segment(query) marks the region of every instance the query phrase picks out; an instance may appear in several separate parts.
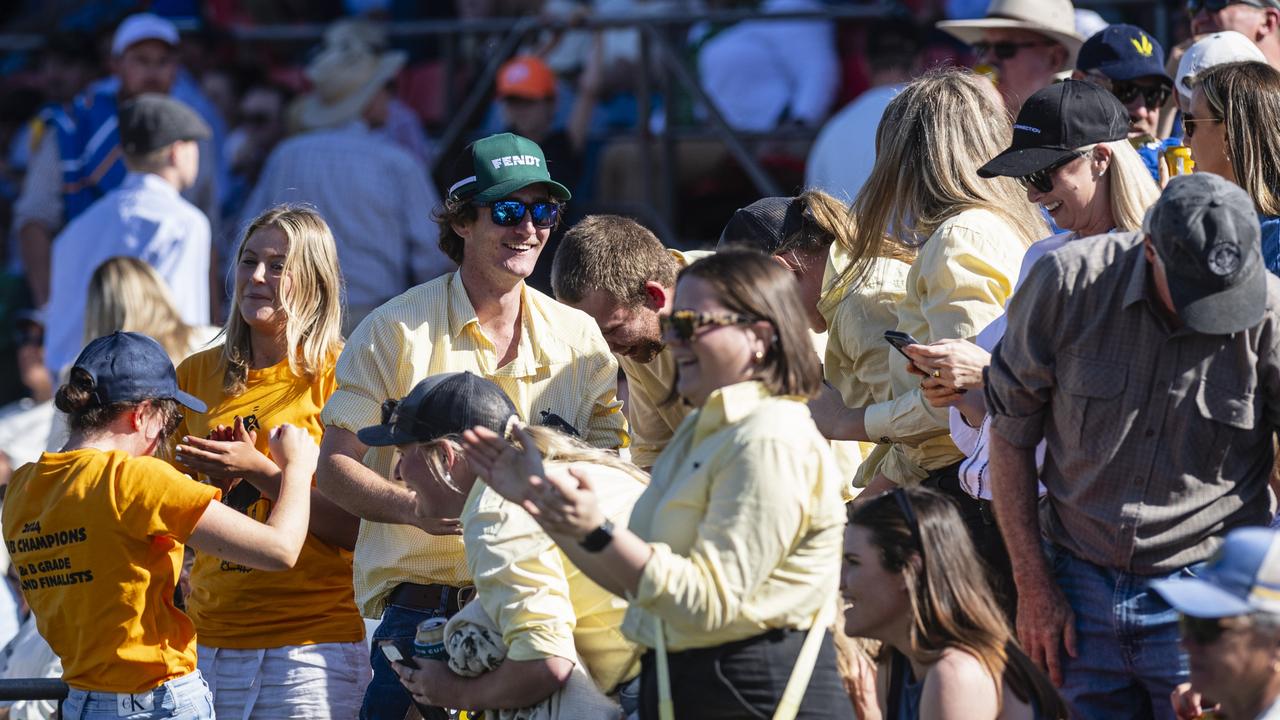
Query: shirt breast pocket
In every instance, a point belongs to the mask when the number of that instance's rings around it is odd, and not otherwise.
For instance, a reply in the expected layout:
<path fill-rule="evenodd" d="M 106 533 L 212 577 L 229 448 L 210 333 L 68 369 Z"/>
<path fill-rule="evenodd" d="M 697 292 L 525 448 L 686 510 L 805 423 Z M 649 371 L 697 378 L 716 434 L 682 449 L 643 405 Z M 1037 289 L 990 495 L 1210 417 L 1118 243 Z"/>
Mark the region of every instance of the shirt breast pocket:
<path fill-rule="evenodd" d="M 1207 423 L 1204 432 L 1188 433 L 1189 462 L 1204 468 L 1208 479 L 1216 475 L 1220 469 L 1234 438 L 1244 431 L 1252 431 L 1255 426 L 1255 396 L 1251 390 L 1234 387 L 1228 382 L 1214 382 L 1202 377 L 1195 393 L 1196 406 L 1202 419 L 1212 421 Z"/>
<path fill-rule="evenodd" d="M 1122 400 L 1127 378 L 1127 367 L 1118 363 L 1104 360 L 1067 355 L 1060 364 L 1059 383 L 1064 393 L 1059 399 L 1065 406 L 1059 419 L 1065 422 L 1063 435 L 1072 439 L 1078 444 L 1087 443 L 1091 445 L 1115 443 L 1121 439 L 1123 426 Z"/>

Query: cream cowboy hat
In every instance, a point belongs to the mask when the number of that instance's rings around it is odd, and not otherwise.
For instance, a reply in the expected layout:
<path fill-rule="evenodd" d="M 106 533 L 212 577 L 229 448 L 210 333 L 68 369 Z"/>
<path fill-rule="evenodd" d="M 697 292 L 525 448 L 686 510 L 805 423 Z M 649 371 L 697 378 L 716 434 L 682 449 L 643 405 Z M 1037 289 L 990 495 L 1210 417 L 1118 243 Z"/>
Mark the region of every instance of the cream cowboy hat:
<path fill-rule="evenodd" d="M 984 32 L 989 29 L 1021 29 L 1039 33 L 1063 45 L 1069 51 L 1065 69 L 1074 67 L 1077 54 L 1085 39 L 1076 31 L 1074 6 L 1070 0 L 991 0 L 985 18 L 971 20 L 938 21 L 936 27 L 971 45 L 983 40 Z"/>
<path fill-rule="evenodd" d="M 313 91 L 300 99 L 294 111 L 294 117 L 304 131 L 339 126 L 358 119 L 371 98 L 400 71 L 407 59 L 407 54 L 399 50 L 377 54 L 357 33 L 337 33 L 327 39 L 321 50 L 303 72 L 312 84 Z"/>

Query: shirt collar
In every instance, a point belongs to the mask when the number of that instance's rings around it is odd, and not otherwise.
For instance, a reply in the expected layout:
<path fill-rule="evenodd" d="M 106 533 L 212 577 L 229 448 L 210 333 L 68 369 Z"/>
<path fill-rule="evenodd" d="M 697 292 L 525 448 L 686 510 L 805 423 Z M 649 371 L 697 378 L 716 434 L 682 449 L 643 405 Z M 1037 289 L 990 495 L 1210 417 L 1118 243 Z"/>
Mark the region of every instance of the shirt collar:
<path fill-rule="evenodd" d="M 1146 258 L 1142 243 L 1138 243 L 1137 251 L 1132 258 L 1134 265 L 1130 272 L 1128 283 L 1126 287 L 1123 299 L 1123 307 L 1127 307 L 1140 301 L 1149 300 L 1147 279 L 1149 263 Z"/>
<path fill-rule="evenodd" d="M 528 286 L 522 283 L 521 290 L 521 330 L 516 357 L 502 371 L 517 375 L 535 374 L 536 368 L 549 365 L 569 363 L 573 358 L 570 349 L 556 333 L 549 331 L 552 321 L 547 318 L 530 293 Z M 448 307 L 449 335 L 455 339 L 474 324 L 473 332 L 481 333 L 478 318 L 461 278 L 460 271 L 455 271 L 449 276 Z"/>
<path fill-rule="evenodd" d="M 121 186 L 129 188 L 140 187 L 152 192 L 162 193 L 174 197 L 180 196 L 178 190 L 167 181 L 154 173 L 136 172 L 127 172 Z"/>
<path fill-rule="evenodd" d="M 746 417 L 765 399 L 772 395 L 761 381 L 752 380 L 725 386 L 712 392 L 699 410 L 694 430 L 694 443 L 698 442 L 722 428 L 735 423 Z"/>

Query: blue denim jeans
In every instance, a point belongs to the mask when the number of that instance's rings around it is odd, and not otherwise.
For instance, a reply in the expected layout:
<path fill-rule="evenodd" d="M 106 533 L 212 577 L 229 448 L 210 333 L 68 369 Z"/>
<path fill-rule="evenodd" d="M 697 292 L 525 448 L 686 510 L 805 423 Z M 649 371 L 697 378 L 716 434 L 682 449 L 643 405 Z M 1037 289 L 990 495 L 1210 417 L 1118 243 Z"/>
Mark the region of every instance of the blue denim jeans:
<path fill-rule="evenodd" d="M 196 670 L 189 674 L 162 684 L 150 691 L 132 695 L 71 689 L 63 705 L 61 717 L 65 720 L 93 720 L 125 718 L 129 720 L 213 720 L 215 716 L 211 693 L 200 672 Z"/>
<path fill-rule="evenodd" d="M 1055 577 L 1076 617 L 1077 658 L 1063 654 L 1064 686 L 1059 690 L 1071 709 L 1073 719 L 1175 719 L 1169 696 L 1176 685 L 1188 680 L 1188 657 L 1179 644 L 1178 615 L 1150 586 L 1155 582 L 1169 577 L 1189 577 L 1204 565 L 1200 563 L 1165 575 L 1140 575 L 1101 567 L 1078 558 L 1058 546 L 1045 547 Z"/>
<path fill-rule="evenodd" d="M 403 720 L 413 700 L 386 659 L 379 646 L 382 641 L 391 640 L 404 647 L 412 644 L 416 634 L 417 625 L 425 619 L 445 616 L 439 611 L 423 611 L 391 605 L 386 605 L 382 619 L 372 636 L 371 665 L 373 671 L 371 680 L 367 687 L 359 716 L 361 720 Z"/>

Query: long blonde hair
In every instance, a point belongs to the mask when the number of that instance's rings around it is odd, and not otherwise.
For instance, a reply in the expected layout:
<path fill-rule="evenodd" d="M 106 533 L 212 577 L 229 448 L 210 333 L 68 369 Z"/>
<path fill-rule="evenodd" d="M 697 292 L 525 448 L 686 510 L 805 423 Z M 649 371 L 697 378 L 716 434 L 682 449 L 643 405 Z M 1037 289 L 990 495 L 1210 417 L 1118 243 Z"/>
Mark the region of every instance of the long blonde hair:
<path fill-rule="evenodd" d="M 235 257 L 237 267 L 249 238 L 260 229 L 274 227 L 283 233 L 289 244 L 283 271 L 290 281 L 290 291 L 278 297 L 287 319 L 285 331 L 290 369 L 296 376 L 314 378 L 341 352 L 342 282 L 334 237 L 324 218 L 313 208 L 299 205 L 282 204 L 266 210 L 251 222 L 242 235 Z M 252 356 L 250 329 L 240 313 L 240 298 L 238 289 L 234 292 L 224 331 L 224 391 L 233 396 L 243 392 Z"/>
<path fill-rule="evenodd" d="M 1160 190 L 1141 158 L 1130 142 L 1124 139 L 1103 144 L 1111 150 L 1112 160 L 1108 173 L 1109 183 L 1109 198 L 1115 229 L 1121 232 L 1135 232 L 1141 230 L 1143 220 L 1148 209 L 1159 199 Z"/>
<path fill-rule="evenodd" d="M 149 264 L 139 258 L 119 256 L 108 259 L 96 268 L 90 280 L 86 301 L 83 345 L 94 339 L 118 331 L 140 332 L 152 337 L 159 342 L 176 366 L 191 352 L 193 330 L 182 318 L 163 279 Z"/>
<path fill-rule="evenodd" d="M 633 464 L 622 459 L 613 453 L 590 445 L 579 439 L 545 426 L 525 425 L 524 429 L 534 442 L 544 461 L 550 463 L 567 464 L 580 462 L 603 466 L 623 472 L 644 485 L 649 485 L 649 475 Z M 451 434 L 431 441 L 417 444 L 416 448 L 422 453 L 432 472 L 455 492 L 462 491 L 453 481 L 448 470 L 445 447 L 449 446 L 455 454 L 464 452 L 460 435 Z M 514 436 L 508 439 L 519 449 L 523 449 L 520 441 Z"/>
<path fill-rule="evenodd" d="M 871 173 L 852 205 L 857 224 L 846 249 L 853 260 L 837 282 L 859 284 L 876 259 L 890 255 L 885 246 L 892 243 L 918 247 L 947 220 L 967 210 L 984 209 L 1006 221 L 1026 247 L 1049 233 L 1042 215 L 1028 202 L 1019 183 L 1011 178 L 982 179 L 977 174 L 978 167 L 1010 146 L 1013 128 L 1007 112 L 988 81 L 965 69 L 949 68 L 932 71 L 907 85 L 889 104 L 877 129 L 876 160 Z"/>

